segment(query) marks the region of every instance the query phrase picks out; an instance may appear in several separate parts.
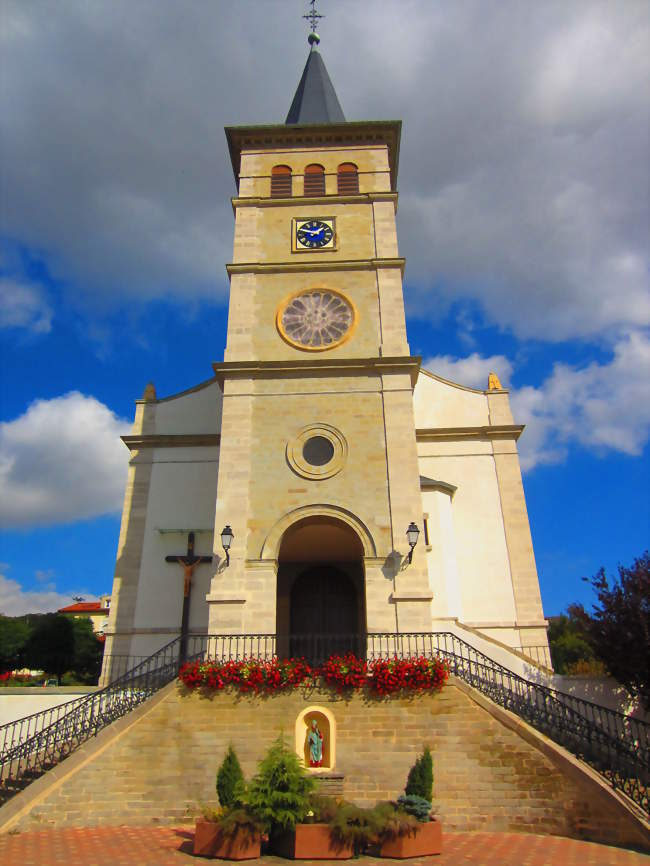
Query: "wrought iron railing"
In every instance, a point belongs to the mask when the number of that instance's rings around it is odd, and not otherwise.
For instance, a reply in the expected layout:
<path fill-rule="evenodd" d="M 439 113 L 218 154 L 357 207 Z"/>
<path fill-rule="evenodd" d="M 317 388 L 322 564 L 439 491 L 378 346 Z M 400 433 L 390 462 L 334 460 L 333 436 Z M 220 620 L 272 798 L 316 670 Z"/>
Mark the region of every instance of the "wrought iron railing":
<path fill-rule="evenodd" d="M 0 805 L 30 782 L 61 761 L 105 727 L 128 713 L 177 676 L 179 665 L 180 638 L 176 638 L 160 650 L 133 667 L 100 690 L 47 710 L 4 725 L 0 727 Z"/>
<path fill-rule="evenodd" d="M 517 675 L 449 631 L 428 633 L 385 633 L 334 635 L 291 635 L 257 634 L 188 635 L 185 659 L 241 659 L 303 656 L 317 665 L 334 653 L 352 652 L 368 659 L 419 656 L 444 658 L 452 673 L 499 705 L 516 714 L 592 766 L 650 815 L 648 788 L 650 781 L 650 725 L 575 696 L 567 695 Z M 176 639 L 146 660 L 135 665 L 95 693 L 55 708 L 0 727 L 0 802 L 69 754 L 101 729 L 130 711 L 175 677 L 181 662 L 180 639 Z"/>

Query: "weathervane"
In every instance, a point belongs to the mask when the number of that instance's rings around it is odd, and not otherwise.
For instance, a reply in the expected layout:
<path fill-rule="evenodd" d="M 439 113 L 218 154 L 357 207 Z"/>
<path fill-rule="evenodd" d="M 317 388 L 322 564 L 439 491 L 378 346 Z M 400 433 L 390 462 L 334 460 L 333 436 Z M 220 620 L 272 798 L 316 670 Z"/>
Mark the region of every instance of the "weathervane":
<path fill-rule="evenodd" d="M 311 31 L 308 36 L 308 41 L 311 46 L 320 42 L 320 38 L 317 33 L 316 30 L 318 20 L 324 17 L 323 15 L 319 14 L 315 7 L 316 0 L 309 0 L 311 8 L 309 12 L 301 17 L 304 18 L 310 22 Z"/>

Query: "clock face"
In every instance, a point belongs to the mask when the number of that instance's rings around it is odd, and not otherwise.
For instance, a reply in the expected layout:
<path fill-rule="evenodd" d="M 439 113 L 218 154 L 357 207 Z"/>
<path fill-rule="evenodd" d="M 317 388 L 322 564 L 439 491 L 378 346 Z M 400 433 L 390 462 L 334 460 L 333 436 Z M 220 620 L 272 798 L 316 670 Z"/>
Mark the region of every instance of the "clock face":
<path fill-rule="evenodd" d="M 306 220 L 295 219 L 295 247 L 296 251 L 304 250 L 333 249 L 335 245 L 334 242 L 334 219 L 318 218 Z"/>
<path fill-rule="evenodd" d="M 284 339 L 298 348 L 314 351 L 322 351 L 334 347 L 349 337 L 355 317 L 353 306 L 345 297 L 337 292 L 324 290 L 308 290 L 293 297 L 280 310 L 278 316 L 278 327 Z"/>

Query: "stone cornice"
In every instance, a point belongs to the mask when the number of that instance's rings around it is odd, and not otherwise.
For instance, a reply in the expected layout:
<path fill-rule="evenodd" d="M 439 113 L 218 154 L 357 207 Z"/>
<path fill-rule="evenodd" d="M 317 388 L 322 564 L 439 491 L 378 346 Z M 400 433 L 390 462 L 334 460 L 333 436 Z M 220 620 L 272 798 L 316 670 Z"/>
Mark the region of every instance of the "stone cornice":
<path fill-rule="evenodd" d="M 517 440 L 523 431 L 525 425 L 491 425 L 489 426 L 433 428 L 424 428 L 416 429 L 416 440 L 420 442 L 449 440 L 456 440 L 501 439 L 512 439 Z"/>
<path fill-rule="evenodd" d="M 421 491 L 437 491 L 442 492 L 453 498 L 457 488 L 456 486 L 446 482 L 420 476 L 420 487 Z"/>
<path fill-rule="evenodd" d="M 127 435 L 120 437 L 130 451 L 139 450 L 146 448 L 193 447 L 211 447 L 220 445 L 220 434 L 203 433 L 201 434 L 157 434 Z"/>
<path fill-rule="evenodd" d="M 272 361 L 238 361 L 214 363 L 213 368 L 217 380 L 220 384 L 229 379 L 296 378 L 323 375 L 339 375 L 357 376 L 408 373 L 413 388 L 418 378 L 421 360 L 420 356 L 398 356 L 354 359 L 355 358 L 329 358 L 325 359 L 309 357 L 294 360 Z"/>
<path fill-rule="evenodd" d="M 295 207 L 310 206 L 316 204 L 328 205 L 333 204 L 368 204 L 378 201 L 393 201 L 395 212 L 397 209 L 398 193 L 386 191 L 374 191 L 365 193 L 341 195 L 337 194 L 318 196 L 294 196 L 285 198 L 252 196 L 248 197 L 232 197 L 231 202 L 234 211 L 240 207 L 271 207 L 286 206 Z"/>
<path fill-rule="evenodd" d="M 267 273 L 312 272 L 362 270 L 367 270 L 383 268 L 398 268 L 403 276 L 405 264 L 405 259 L 401 257 L 348 260 L 316 260 L 311 258 L 298 261 L 234 263 L 226 263 L 226 269 L 229 276 L 234 274 Z"/>
<path fill-rule="evenodd" d="M 392 188 L 396 188 L 401 130 L 401 121 L 390 120 L 382 121 L 371 120 L 328 124 L 285 124 L 226 127 L 225 131 L 235 178 L 238 185 L 242 150 L 294 149 L 338 146 L 373 145 L 386 145 L 388 152 Z"/>

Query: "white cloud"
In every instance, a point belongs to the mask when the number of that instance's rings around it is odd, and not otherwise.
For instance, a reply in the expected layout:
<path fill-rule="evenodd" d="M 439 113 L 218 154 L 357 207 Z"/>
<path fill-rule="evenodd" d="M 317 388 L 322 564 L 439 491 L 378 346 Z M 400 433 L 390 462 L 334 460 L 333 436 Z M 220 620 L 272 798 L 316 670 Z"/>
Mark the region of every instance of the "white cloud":
<path fill-rule="evenodd" d="M 508 387 L 513 369 L 512 364 L 509 359 L 502 355 L 495 355 L 484 357 L 477 353 L 473 353 L 463 358 L 455 358 L 449 355 L 437 356 L 423 361 L 422 367 L 446 379 L 463 385 L 485 390 L 488 386 L 488 376 L 490 372 L 496 373 L 502 385 Z"/>
<path fill-rule="evenodd" d="M 559 363 L 555 365 L 551 374 L 539 387 L 525 386 L 511 390 L 510 399 L 515 423 L 525 423 L 526 429 L 519 442 L 521 465 L 524 471 L 543 464 L 561 463 L 566 459 L 571 446 L 578 446 L 603 454 L 611 451 L 638 456 L 650 437 L 650 337 L 642 332 L 633 332 L 615 344 L 612 361 L 605 363 L 591 363 L 582 367 Z M 513 373 L 513 365 L 506 357 L 499 355 L 483 357 L 475 353 L 465 358 L 453 358 L 447 355 L 430 358 L 422 364 L 425 368 L 454 382 L 479 388 L 486 388 L 488 371 L 496 371 L 506 388 Z"/>
<path fill-rule="evenodd" d="M 530 469 L 539 464 L 563 462 L 571 445 L 579 445 L 599 453 L 614 451 L 634 456 L 639 455 L 650 436 L 650 339 L 642 333 L 633 333 L 615 345 L 613 361 L 603 364 L 593 363 L 581 368 L 556 363 L 552 373 L 539 388 L 525 387 L 516 390 L 511 397 L 513 413 L 518 422 L 528 424 L 520 442 L 522 469 Z"/>
<path fill-rule="evenodd" d="M 72 594 L 64 594 L 52 589 L 33 591 L 25 591 L 19 582 L 0 574 L 0 614 L 7 616 L 19 616 L 29 613 L 44 613 L 55 612 L 62 607 L 73 603 Z M 96 600 L 90 596 L 86 596 L 86 600 Z"/>
<path fill-rule="evenodd" d="M 35 401 L 21 417 L 0 425 L 0 523 L 10 526 L 63 523 L 119 511 L 122 505 L 129 455 L 119 437 L 128 431 L 129 424 L 96 399 L 77 392 L 72 392 L 61 397 Z"/>
<path fill-rule="evenodd" d="M 0 328 L 25 328 L 36 333 L 48 333 L 51 329 L 52 310 L 43 295 L 39 287 L 16 280 L 5 278 L 0 278 Z"/>
<path fill-rule="evenodd" d="M 418 314 L 435 320 L 454 301 L 470 298 L 481 305 L 488 319 L 521 335 L 553 340 L 609 334 L 613 340 L 648 321 L 647 191 L 649 23 L 645 0 L 547 0 L 542 4 L 508 0 L 487 5 L 481 0 L 382 0 L 369 17 L 366 3 L 330 0 L 322 28 L 322 53 L 348 119 L 400 116 L 404 121 L 400 167 L 400 238 L 408 259 L 407 288 Z M 115 0 L 107 5 L 68 0 L 49 16 L 45 4 L 6 0 L 2 16 L 3 86 L 0 115 L 8 235 L 44 252 L 55 275 L 76 284 L 75 301 L 84 293 L 108 304 L 132 298 L 210 296 L 227 291 L 222 265 L 231 255 L 232 215 L 227 198 L 235 191 L 222 128 L 226 124 L 283 122 L 306 56 L 305 28 L 292 3 L 266 1 L 261 17 L 259 0 L 206 4 L 179 4 L 174 0 Z"/>

